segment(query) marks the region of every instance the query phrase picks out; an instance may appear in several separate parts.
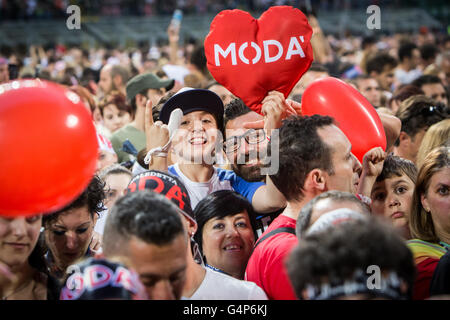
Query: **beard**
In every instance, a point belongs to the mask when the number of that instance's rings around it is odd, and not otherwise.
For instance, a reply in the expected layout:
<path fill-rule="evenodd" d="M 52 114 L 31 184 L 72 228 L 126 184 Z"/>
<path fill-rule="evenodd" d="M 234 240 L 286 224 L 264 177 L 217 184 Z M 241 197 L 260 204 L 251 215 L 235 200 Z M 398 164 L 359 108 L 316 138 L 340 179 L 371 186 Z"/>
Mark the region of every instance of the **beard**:
<path fill-rule="evenodd" d="M 245 180 L 249 182 L 259 182 L 264 181 L 265 177 L 261 175 L 261 168 L 259 164 L 258 164 L 248 167 L 244 165 L 240 164 L 232 164 L 232 168 L 234 172 Z"/>

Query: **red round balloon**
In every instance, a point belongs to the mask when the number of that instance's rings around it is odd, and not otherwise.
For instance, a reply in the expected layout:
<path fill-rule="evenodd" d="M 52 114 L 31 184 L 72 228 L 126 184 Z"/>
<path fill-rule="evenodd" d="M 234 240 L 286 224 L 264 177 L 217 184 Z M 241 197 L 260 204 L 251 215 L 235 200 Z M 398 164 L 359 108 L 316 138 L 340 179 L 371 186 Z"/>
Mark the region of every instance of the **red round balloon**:
<path fill-rule="evenodd" d="M 386 148 L 386 138 L 384 129 L 381 120 L 374 107 L 370 104 L 366 98 L 350 85 L 336 78 L 328 77 L 313 82 L 306 88 L 302 96 L 302 114 L 309 115 L 317 114 L 330 116 L 334 118 L 338 126 L 345 134 L 352 144 L 352 153 L 362 162 L 363 157 L 366 152 L 375 147 L 382 147 L 384 151 Z"/>
<path fill-rule="evenodd" d="M 19 80 L 0 85 L 0 146 L 2 153 L 0 160 L 0 215 L 9 217 L 34 215 L 38 213 L 47 213 L 62 208 L 76 198 L 86 187 L 92 178 L 96 168 L 98 146 L 94 124 L 88 111 L 78 95 L 57 84 L 39 80 Z"/>

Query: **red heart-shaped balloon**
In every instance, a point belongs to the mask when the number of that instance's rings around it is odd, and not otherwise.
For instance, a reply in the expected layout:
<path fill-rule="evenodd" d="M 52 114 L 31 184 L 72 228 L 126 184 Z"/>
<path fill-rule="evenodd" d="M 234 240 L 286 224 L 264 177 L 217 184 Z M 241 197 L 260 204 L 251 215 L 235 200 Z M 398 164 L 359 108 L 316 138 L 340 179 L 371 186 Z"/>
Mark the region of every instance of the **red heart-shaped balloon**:
<path fill-rule="evenodd" d="M 214 78 L 236 96 L 240 98 L 254 111 L 261 113 L 261 102 L 269 91 L 275 90 L 281 92 L 287 97 L 292 89 L 301 77 L 309 68 L 313 60 L 313 53 L 310 41 L 312 34 L 312 30 L 305 15 L 299 10 L 289 6 L 274 6 L 263 13 L 259 19 L 254 19 L 249 13 L 239 10 L 225 10 L 218 14 L 211 23 L 210 31 L 205 40 L 204 45 L 208 68 Z"/>
<path fill-rule="evenodd" d="M 384 151 L 386 148 L 386 138 L 384 129 L 379 116 L 374 107 L 370 104 L 366 98 L 350 85 L 336 78 L 328 77 L 313 82 L 307 87 L 302 96 L 302 114 L 307 115 L 312 115 L 317 114 L 330 116 L 334 118 L 338 126 L 345 134 L 352 144 L 352 153 L 362 162 L 363 157 L 366 152 L 375 147 L 382 147 Z"/>

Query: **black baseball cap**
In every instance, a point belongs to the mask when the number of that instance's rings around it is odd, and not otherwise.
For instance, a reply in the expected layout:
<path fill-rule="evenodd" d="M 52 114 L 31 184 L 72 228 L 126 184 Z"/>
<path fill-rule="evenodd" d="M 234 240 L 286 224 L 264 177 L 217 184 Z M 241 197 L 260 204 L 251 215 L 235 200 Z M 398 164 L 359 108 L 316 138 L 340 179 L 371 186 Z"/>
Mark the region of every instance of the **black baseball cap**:
<path fill-rule="evenodd" d="M 187 219 L 196 224 L 188 192 L 183 183 L 176 177 L 170 174 L 161 171 L 153 170 L 148 170 L 133 177 L 128 186 L 125 192 L 127 193 L 132 192 L 136 192 L 142 190 L 150 190 L 164 196 L 178 207 L 179 210 Z"/>
<path fill-rule="evenodd" d="M 222 101 L 216 93 L 206 89 L 194 89 L 189 87 L 185 87 L 180 90 L 164 104 L 160 112 L 159 118 L 164 124 L 168 124 L 171 113 L 175 109 L 179 108 L 183 111 L 183 115 L 185 115 L 195 111 L 205 111 L 211 113 L 215 118 L 217 122 L 219 130 L 223 131 L 223 122 L 224 106 Z"/>

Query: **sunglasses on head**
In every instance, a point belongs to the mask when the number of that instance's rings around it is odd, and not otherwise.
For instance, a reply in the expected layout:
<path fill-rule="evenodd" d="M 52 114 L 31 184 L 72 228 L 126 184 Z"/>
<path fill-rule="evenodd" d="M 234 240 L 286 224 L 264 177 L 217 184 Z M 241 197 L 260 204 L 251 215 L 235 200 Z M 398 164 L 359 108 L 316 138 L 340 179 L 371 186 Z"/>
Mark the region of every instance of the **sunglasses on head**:
<path fill-rule="evenodd" d="M 420 109 L 415 112 L 411 112 L 407 118 L 411 118 L 419 115 L 426 116 L 430 116 L 434 114 L 437 114 L 443 116 L 448 116 L 448 110 L 446 113 L 445 106 L 443 105 L 440 104 L 436 105 L 431 105 Z"/>

